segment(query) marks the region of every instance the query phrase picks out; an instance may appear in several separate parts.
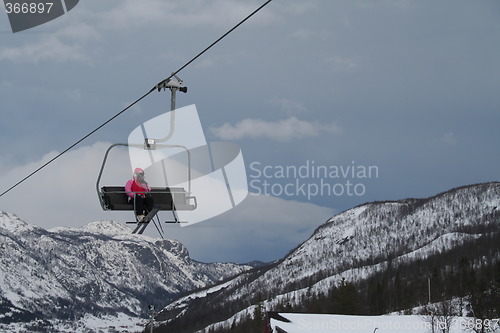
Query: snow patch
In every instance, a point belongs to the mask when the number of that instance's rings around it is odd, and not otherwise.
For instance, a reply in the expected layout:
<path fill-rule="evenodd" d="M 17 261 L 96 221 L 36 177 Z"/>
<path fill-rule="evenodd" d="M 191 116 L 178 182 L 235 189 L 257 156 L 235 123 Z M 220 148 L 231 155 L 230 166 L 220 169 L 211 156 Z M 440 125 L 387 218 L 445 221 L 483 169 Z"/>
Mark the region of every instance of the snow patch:
<path fill-rule="evenodd" d="M 416 315 L 372 316 L 360 316 L 340 315 L 318 314 L 286 313 L 279 313 L 281 317 L 287 319 L 289 322 L 284 321 L 272 318 L 270 321 L 273 331 L 278 327 L 289 333 L 328 333 L 333 332 L 360 333 L 373 332 L 396 333 L 404 332 L 407 333 L 426 333 L 432 331 L 428 319 L 426 322 L 425 317 Z M 460 333 L 464 332 L 463 328 L 470 326 L 470 322 L 471 318 L 459 317 L 449 326 L 449 333 Z"/>
<path fill-rule="evenodd" d="M 83 227 L 83 230 L 92 232 L 102 234 L 113 236 L 123 234 L 130 234 L 131 230 L 122 224 L 115 221 L 107 220 L 109 221 L 95 221 L 88 224 L 87 226 Z"/>
<path fill-rule="evenodd" d="M 0 211 L 0 229 L 3 229 L 15 234 L 21 233 L 23 232 L 35 230 L 35 227 L 25 222 L 20 219 L 14 214 L 6 212 Z"/>
<path fill-rule="evenodd" d="M 88 329 L 91 329 L 97 332 L 100 330 L 113 329 L 113 328 L 120 332 L 142 332 L 146 325 L 146 321 L 143 319 L 135 317 L 132 317 L 122 313 L 119 313 L 115 316 L 106 316 L 98 317 L 91 315 L 87 315 L 79 321 Z"/>

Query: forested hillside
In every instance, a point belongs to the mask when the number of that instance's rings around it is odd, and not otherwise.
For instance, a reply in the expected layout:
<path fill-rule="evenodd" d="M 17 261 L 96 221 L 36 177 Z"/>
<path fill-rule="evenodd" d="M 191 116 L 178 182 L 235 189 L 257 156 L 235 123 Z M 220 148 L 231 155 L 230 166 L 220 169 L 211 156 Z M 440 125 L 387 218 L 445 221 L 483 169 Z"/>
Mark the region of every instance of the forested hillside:
<path fill-rule="evenodd" d="M 397 311 L 405 312 L 429 302 L 428 286 L 430 281 L 432 302 L 457 298 L 463 313 L 473 311 L 477 317 L 491 318 L 500 313 L 498 307 L 500 284 L 500 183 L 496 182 L 456 188 L 429 198 L 367 203 L 336 215 L 315 231 L 311 237 L 281 260 L 269 266 L 245 273 L 220 288 L 201 296 L 187 296 L 167 306 L 157 319 L 164 321 L 158 332 L 192 332 L 198 330 L 214 332 L 228 332 L 237 328 L 238 332 L 255 331 L 266 311 L 294 311 L 318 313 L 363 314 L 373 315 Z"/>

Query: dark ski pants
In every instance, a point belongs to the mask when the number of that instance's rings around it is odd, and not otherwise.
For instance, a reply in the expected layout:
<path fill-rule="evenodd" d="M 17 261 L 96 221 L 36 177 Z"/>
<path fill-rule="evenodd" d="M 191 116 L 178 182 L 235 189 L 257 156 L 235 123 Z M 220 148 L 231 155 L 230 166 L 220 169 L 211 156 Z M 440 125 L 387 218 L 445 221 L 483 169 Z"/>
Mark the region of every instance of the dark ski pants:
<path fill-rule="evenodd" d="M 137 215 L 147 215 L 148 212 L 152 210 L 154 205 L 154 201 L 152 197 L 148 196 L 144 197 L 140 195 L 135 195 L 135 204 L 134 202 L 136 216 Z"/>

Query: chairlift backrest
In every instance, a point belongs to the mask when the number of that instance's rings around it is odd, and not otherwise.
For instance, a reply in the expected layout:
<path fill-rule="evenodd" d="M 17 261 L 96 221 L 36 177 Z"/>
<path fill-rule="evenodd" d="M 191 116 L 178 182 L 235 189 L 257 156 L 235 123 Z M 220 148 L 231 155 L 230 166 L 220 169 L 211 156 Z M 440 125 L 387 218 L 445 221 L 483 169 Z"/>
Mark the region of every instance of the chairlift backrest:
<path fill-rule="evenodd" d="M 178 211 L 183 210 L 194 210 L 196 207 L 196 200 L 192 197 L 190 197 L 184 189 L 179 187 L 173 188 L 168 187 L 164 188 L 155 187 L 151 189 L 150 195 L 152 196 L 155 205 L 159 206 L 160 210 L 170 211 L 174 210 Z M 100 195 L 100 200 L 102 208 L 106 210 L 133 211 L 133 201 L 129 202 L 124 186 L 105 186 L 101 188 Z"/>

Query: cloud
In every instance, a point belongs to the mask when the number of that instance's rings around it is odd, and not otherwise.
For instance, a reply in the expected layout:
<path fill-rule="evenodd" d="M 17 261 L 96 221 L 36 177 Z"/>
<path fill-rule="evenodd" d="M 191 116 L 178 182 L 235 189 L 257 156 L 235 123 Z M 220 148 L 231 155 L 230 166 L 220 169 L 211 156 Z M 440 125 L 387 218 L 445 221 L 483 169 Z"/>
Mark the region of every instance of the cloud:
<path fill-rule="evenodd" d="M 289 34 L 288 37 L 293 39 L 302 40 L 307 40 L 316 33 L 310 30 L 300 29 Z"/>
<path fill-rule="evenodd" d="M 214 57 L 208 57 L 203 59 L 202 59 L 196 63 L 194 63 L 194 66 L 197 68 L 210 68 L 215 66 L 217 62 L 216 61 Z"/>
<path fill-rule="evenodd" d="M 354 59 L 335 56 L 327 59 L 326 60 L 327 65 L 334 71 L 343 71 L 350 70 L 354 69 L 358 67 L 358 65 L 354 60 Z"/>
<path fill-rule="evenodd" d="M 14 62 L 34 63 L 36 64 L 46 61 L 58 62 L 58 63 L 71 61 L 89 63 L 90 59 L 86 53 L 86 45 L 89 40 L 95 40 L 100 38 L 100 35 L 96 29 L 88 24 L 74 24 L 53 33 L 41 35 L 39 40 L 30 42 L 18 47 L 7 47 L 0 50 L 0 60 L 6 60 Z"/>
<path fill-rule="evenodd" d="M 277 108 L 281 111 L 289 115 L 296 115 L 300 114 L 305 113 L 308 111 L 306 107 L 301 103 L 295 100 L 290 99 L 286 98 L 273 98 L 267 103 L 270 105 Z"/>
<path fill-rule="evenodd" d="M 153 29 L 159 30 L 169 28 L 177 29 L 188 28 L 206 28 L 227 29 L 235 25 L 262 4 L 258 1 L 203 0 L 191 2 L 187 5 L 181 1 L 144 0 L 140 1 L 131 0 L 118 1 L 115 5 L 89 4 L 81 5 L 63 20 L 55 20 L 52 24 L 58 30 L 41 34 L 35 34 L 36 39 L 22 45 L 0 48 L 0 61 L 5 60 L 22 63 L 54 62 L 58 63 L 69 62 L 92 63 L 93 59 L 92 52 L 99 52 L 103 51 L 103 45 L 99 45 L 95 42 L 108 38 L 109 34 L 123 35 L 125 31 L 140 33 L 148 33 Z M 269 6 L 253 17 L 246 27 L 266 27 L 282 21 L 285 12 L 294 15 L 299 15 L 315 6 L 292 1 L 283 12 L 284 7 Z M 202 67 L 210 67 L 214 65 L 213 60 L 206 60 L 198 65 Z"/>
<path fill-rule="evenodd" d="M 52 36 L 43 37 L 40 41 L 19 47 L 14 47 L 2 49 L 0 52 L 0 60 L 8 60 L 16 62 L 25 62 L 38 63 L 42 61 L 49 60 L 57 62 L 75 61 L 82 62 L 88 61 L 88 59 L 82 52 L 82 46 L 76 43 L 70 44 L 65 43 L 56 36 Z"/>
<path fill-rule="evenodd" d="M 166 233 L 179 240 L 186 245 L 192 257 L 197 260 L 208 261 L 214 257 L 224 261 L 248 262 L 252 260 L 271 261 L 282 257 L 291 250 L 310 237 L 314 230 L 335 214 L 334 209 L 323 207 L 310 203 L 306 203 L 269 196 L 251 194 L 237 207 L 209 221 L 183 228 L 169 229 Z"/>
<path fill-rule="evenodd" d="M 453 132 L 447 132 L 449 133 L 445 133 L 441 138 L 440 136 L 439 141 L 443 142 L 444 143 L 452 145 L 457 143 L 457 140 Z"/>
<path fill-rule="evenodd" d="M 362 9 L 368 10 L 372 10 L 375 8 L 381 8 L 385 7 L 390 8 L 394 8 L 404 10 L 412 10 L 416 8 L 415 2 L 408 0 L 393 1 L 391 0 L 383 0 L 381 1 L 361 1 L 355 2 L 355 6 Z"/>
<path fill-rule="evenodd" d="M 243 1 L 228 1 L 218 0 L 190 2 L 188 6 L 185 2 L 153 0 L 144 0 L 142 1 L 130 0 L 121 1 L 119 5 L 101 14 L 103 22 L 105 19 L 109 27 L 118 28 L 159 27 L 171 26 L 188 28 L 195 27 L 228 27 L 235 24 L 252 12 L 258 7 L 259 2 Z M 252 25 L 268 25 L 274 21 L 274 14 L 269 11 L 264 11 L 253 19 Z"/>
<path fill-rule="evenodd" d="M 128 30 L 132 30 L 136 33 L 144 28 L 147 32 L 151 29 L 180 28 L 206 27 L 227 28 L 231 27 L 256 9 L 260 3 L 244 1 L 239 2 L 218 0 L 208 1 L 198 1 L 188 4 L 182 2 L 155 0 L 123 0 L 113 7 L 99 5 L 90 10 L 84 6 L 79 6 L 73 13 L 64 20 L 56 20 L 53 24 L 59 29 L 54 32 L 33 35 L 36 39 L 22 45 L 0 48 L 0 61 L 4 60 L 21 63 L 28 63 L 53 62 L 60 63 L 69 62 L 92 63 L 92 53 L 96 50 L 102 50 L 102 45 L 96 46 L 96 42 L 106 38 L 110 33 L 115 34 L 118 30 L 120 35 Z M 253 18 L 250 26 L 266 26 L 272 24 L 276 21 L 274 11 L 267 10 L 260 13 Z M 199 66 L 213 66 L 208 59 Z"/>
<path fill-rule="evenodd" d="M 48 228 L 56 226 L 77 226 L 84 225 L 92 221 L 107 218 L 100 208 L 95 187 L 97 178 L 105 151 L 109 144 L 101 142 L 90 146 L 86 146 L 70 151 L 0 198 L 0 210 L 8 211 L 17 214 L 29 223 Z M 26 176 L 58 154 L 58 152 L 50 152 L 37 161 L 3 170 L 0 176 L 0 184 L 2 184 L 2 192 L 12 185 Z M 131 173 L 130 168 L 122 166 L 128 159 L 128 154 L 120 151 L 111 155 L 108 171 L 103 175 L 103 179 L 120 184 L 124 183 Z"/>
<path fill-rule="evenodd" d="M 247 118 L 233 125 L 226 123 L 219 127 L 214 127 L 210 128 L 211 133 L 220 139 L 225 140 L 237 140 L 245 138 L 259 139 L 261 138 L 282 141 L 289 141 L 295 139 L 300 139 L 308 137 L 316 137 L 323 134 L 339 134 L 341 131 L 339 127 L 333 123 L 329 124 L 325 124 L 318 122 L 313 122 L 301 120 L 293 116 L 288 118 L 273 122 L 260 119 Z"/>
<path fill-rule="evenodd" d="M 303 15 L 311 11 L 314 11 L 321 7 L 317 0 L 310 0 L 308 1 L 288 1 L 285 3 L 278 3 L 277 6 L 280 6 L 280 10 L 289 12 L 300 15 Z"/>

